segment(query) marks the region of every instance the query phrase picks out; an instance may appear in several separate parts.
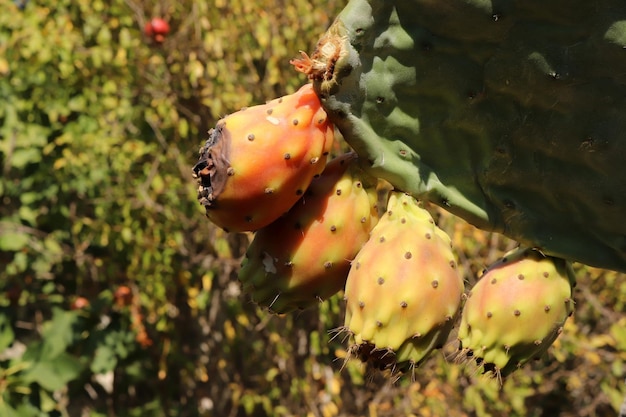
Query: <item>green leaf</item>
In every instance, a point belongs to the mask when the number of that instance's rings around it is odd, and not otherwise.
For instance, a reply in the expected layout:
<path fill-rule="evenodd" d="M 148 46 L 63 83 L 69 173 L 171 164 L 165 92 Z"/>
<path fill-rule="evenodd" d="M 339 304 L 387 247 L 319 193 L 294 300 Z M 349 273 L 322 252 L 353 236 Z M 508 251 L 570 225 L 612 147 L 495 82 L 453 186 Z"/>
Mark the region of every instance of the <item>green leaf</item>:
<path fill-rule="evenodd" d="M 6 315 L 2 314 L 0 317 L 0 352 L 4 351 L 7 348 L 13 343 L 15 336 L 9 319 Z"/>
<path fill-rule="evenodd" d="M 4 417 L 22 417 L 21 415 L 17 413 L 17 411 L 10 406 L 4 402 L 0 402 L 0 415 Z"/>
<path fill-rule="evenodd" d="M 40 199 L 41 197 L 39 193 L 34 191 L 26 191 L 28 192 L 23 192 L 20 196 L 20 200 L 22 204 L 26 205 L 30 205 L 34 203 Z"/>
<path fill-rule="evenodd" d="M 90 365 L 90 369 L 93 373 L 97 374 L 101 373 L 105 373 L 112 370 L 116 367 L 117 363 L 117 357 L 113 349 L 108 346 L 104 345 L 98 347 L 95 352 L 94 358 Z"/>
<path fill-rule="evenodd" d="M 19 209 L 18 213 L 19 213 L 20 220 L 21 219 L 31 225 L 36 225 L 36 221 L 38 214 L 38 210 L 36 210 L 30 207 L 22 205 Z"/>
<path fill-rule="evenodd" d="M 39 391 L 40 407 L 42 411 L 48 413 L 56 409 L 57 405 L 57 402 L 43 389 Z"/>
<path fill-rule="evenodd" d="M 13 261 L 19 272 L 23 272 L 27 269 L 29 260 L 27 256 L 24 252 L 20 251 L 21 252 L 16 252 Z"/>
<path fill-rule="evenodd" d="M 615 348 L 621 351 L 626 350 L 626 328 L 624 327 L 624 323 L 626 320 L 620 320 L 620 322 L 613 324 L 610 329 L 610 334 L 615 338 L 616 344 Z"/>
<path fill-rule="evenodd" d="M 600 384 L 601 390 L 610 400 L 611 403 L 615 410 L 618 410 L 624 400 L 624 394 L 619 390 L 613 387 L 606 380 Z"/>
<path fill-rule="evenodd" d="M 54 255 L 61 255 L 63 252 L 63 250 L 57 239 L 51 237 L 47 237 L 44 241 L 44 246 L 47 253 Z"/>
<path fill-rule="evenodd" d="M 18 251 L 22 249 L 28 245 L 29 241 L 29 237 L 26 233 L 12 232 L 3 232 L 0 236 L 0 251 Z"/>
<path fill-rule="evenodd" d="M 25 148 L 21 149 L 16 149 L 13 154 L 11 160 L 11 165 L 16 168 L 24 168 L 27 164 L 32 163 L 37 163 L 41 161 L 41 153 L 39 149 L 33 148 Z"/>
<path fill-rule="evenodd" d="M 82 112 L 85 109 L 86 105 L 86 101 L 84 96 L 80 95 L 71 99 L 68 104 L 68 108 L 72 111 L 78 112 Z"/>
<path fill-rule="evenodd" d="M 44 328 L 42 333 L 43 341 L 43 345 L 41 355 L 41 360 L 52 360 L 65 351 L 69 345 L 73 342 L 74 336 L 73 326 L 76 322 L 78 317 L 76 311 L 64 311 L 56 307 L 53 311 L 53 315 L 52 319 L 44 324 Z"/>
<path fill-rule="evenodd" d="M 178 125 L 178 129 L 179 133 L 182 138 L 186 138 L 188 136 L 189 130 L 189 124 L 187 120 L 183 118 L 179 121 Z"/>
<path fill-rule="evenodd" d="M 17 405 L 15 409 L 19 417 L 42 417 L 41 411 L 35 406 L 28 402 L 28 397 L 24 397 L 22 404 Z"/>
<path fill-rule="evenodd" d="M 83 367 L 78 359 L 66 353 L 62 353 L 53 359 L 47 360 L 43 359 L 23 373 L 23 382 L 27 383 L 37 383 L 43 388 L 52 392 L 62 388 L 69 382 L 76 378 L 81 372 Z"/>

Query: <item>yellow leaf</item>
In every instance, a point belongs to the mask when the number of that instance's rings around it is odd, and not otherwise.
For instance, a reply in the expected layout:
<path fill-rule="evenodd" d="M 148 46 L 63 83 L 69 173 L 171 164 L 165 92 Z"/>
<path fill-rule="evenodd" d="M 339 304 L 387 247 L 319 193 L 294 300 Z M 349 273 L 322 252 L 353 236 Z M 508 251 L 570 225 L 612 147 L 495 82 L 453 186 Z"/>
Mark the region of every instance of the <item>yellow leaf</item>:
<path fill-rule="evenodd" d="M 339 411 L 337 405 L 332 402 L 329 402 L 322 407 L 322 413 L 323 417 L 333 417 L 337 415 Z"/>
<path fill-rule="evenodd" d="M 244 327 L 248 327 L 250 324 L 248 317 L 246 314 L 241 314 L 237 316 L 237 322 Z"/>
<path fill-rule="evenodd" d="M 181 118 L 178 124 L 178 131 L 181 138 L 186 138 L 188 135 L 189 129 L 189 125 L 186 119 L 182 118 Z"/>
<path fill-rule="evenodd" d="M 208 374 L 205 367 L 199 366 L 201 367 L 196 368 L 196 375 L 197 379 L 203 382 L 208 382 L 209 378 Z"/>
<path fill-rule="evenodd" d="M 575 374 L 570 374 L 567 385 L 570 392 L 573 391 L 580 389 L 583 385 L 583 383 L 579 375 Z"/>
<path fill-rule="evenodd" d="M 375 404 L 370 403 L 368 406 L 369 416 L 370 417 L 378 417 L 377 410 Z"/>
<path fill-rule="evenodd" d="M 198 80 L 202 79 L 204 75 L 204 65 L 199 61 L 195 60 L 189 62 L 187 69 L 192 87 L 197 88 L 198 86 Z"/>
<path fill-rule="evenodd" d="M 610 335 L 606 334 L 602 334 L 594 336 L 590 340 L 590 342 L 591 346 L 596 347 L 594 348 L 605 346 L 613 346 L 615 345 L 615 341 Z"/>
<path fill-rule="evenodd" d="M 53 168 L 54 170 L 58 170 L 61 169 L 67 165 L 67 160 L 63 158 L 61 158 L 54 161 Z"/>
<path fill-rule="evenodd" d="M 266 372 L 265 377 L 266 381 L 270 382 L 274 380 L 276 376 L 280 374 L 280 370 L 278 368 L 274 367 L 273 367 Z"/>
<path fill-rule="evenodd" d="M 590 351 L 585 354 L 585 359 L 586 357 L 587 361 L 594 365 L 599 365 L 602 361 L 602 360 L 598 353 L 594 351 Z"/>
<path fill-rule="evenodd" d="M 229 341 L 231 341 L 235 338 L 236 334 L 236 332 L 230 320 L 226 320 L 224 323 L 224 333 L 226 337 Z"/>
<path fill-rule="evenodd" d="M 270 341 L 273 343 L 278 343 L 282 341 L 281 336 L 279 333 L 273 332 L 270 335 Z"/>
<path fill-rule="evenodd" d="M 210 291 L 212 287 L 213 279 L 213 274 L 211 273 L 205 273 L 201 278 L 203 290 Z"/>
<path fill-rule="evenodd" d="M 114 63 L 120 67 L 122 67 L 126 66 L 128 62 L 127 57 L 127 53 L 126 49 L 120 48 L 119 48 L 114 58 Z"/>
<path fill-rule="evenodd" d="M 9 70 L 9 67 L 8 62 L 6 59 L 2 58 L 0 58 L 0 75 L 4 75 L 8 74 Z"/>

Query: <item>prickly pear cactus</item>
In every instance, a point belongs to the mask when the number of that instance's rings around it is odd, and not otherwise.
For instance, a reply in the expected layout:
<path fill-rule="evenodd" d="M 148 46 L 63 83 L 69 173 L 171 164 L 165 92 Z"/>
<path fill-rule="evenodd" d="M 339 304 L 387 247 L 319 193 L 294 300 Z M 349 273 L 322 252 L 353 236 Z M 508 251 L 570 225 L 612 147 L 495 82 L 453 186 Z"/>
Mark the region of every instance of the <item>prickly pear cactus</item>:
<path fill-rule="evenodd" d="M 402 0 L 351 0 L 309 56 L 305 51 L 291 63 L 313 81 L 295 94 L 226 117 L 213 129 L 194 169 L 200 183 L 199 198 L 212 222 L 231 231 L 256 231 L 238 278 L 254 300 L 278 313 L 304 308 L 337 293 L 345 282 L 346 316 L 341 330 L 349 334 L 349 353 L 380 368 L 400 373 L 414 369 L 447 340 L 462 306 L 464 283 L 455 262 L 449 239 L 417 201 L 433 202 L 482 229 L 503 233 L 526 247 L 512 252 L 488 269 L 465 300 L 458 335 L 461 346 L 458 358 L 475 360 L 487 372 L 501 378 L 549 349 L 573 310 L 571 261 L 626 272 L 626 153 L 626 35 L 626 2 L 619 0 L 578 1 Z M 377 219 L 373 188 L 368 190 L 346 164 L 356 157 L 344 156 L 325 165 L 335 127 L 348 142 L 369 176 L 393 185 L 386 213 Z"/>
<path fill-rule="evenodd" d="M 626 271 L 626 141 L 626 2 L 621 0 L 581 1 L 511 1 L 351 0 L 320 42 L 314 54 L 292 62 L 313 80 L 331 120 L 361 157 L 369 160 L 371 173 L 391 182 L 396 188 L 439 205 L 482 229 L 500 232 L 528 246 L 541 248 L 544 253 L 603 268 Z"/>

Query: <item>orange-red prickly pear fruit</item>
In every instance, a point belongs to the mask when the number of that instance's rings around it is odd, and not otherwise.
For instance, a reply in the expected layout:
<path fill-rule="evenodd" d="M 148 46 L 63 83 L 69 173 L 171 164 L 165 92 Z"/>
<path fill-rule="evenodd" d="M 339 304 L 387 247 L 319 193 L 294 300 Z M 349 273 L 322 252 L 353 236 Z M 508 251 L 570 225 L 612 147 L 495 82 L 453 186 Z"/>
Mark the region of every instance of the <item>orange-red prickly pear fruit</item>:
<path fill-rule="evenodd" d="M 312 86 L 308 84 L 300 88 L 296 93 L 236 112 L 220 120 L 209 133 L 209 138 L 200 151 L 199 161 L 193 169 L 200 185 L 198 199 L 206 209 L 207 217 L 214 223 L 228 231 L 235 232 L 257 230 L 267 225 L 288 211 L 304 193 L 313 178 L 322 172 L 334 137 L 334 130 Z"/>
<path fill-rule="evenodd" d="M 338 292 L 344 287 L 351 261 L 368 238 L 371 230 L 378 221 L 378 203 L 386 204 L 384 190 L 377 188 L 378 180 L 368 176 L 358 167 L 358 158 L 354 152 L 336 158 L 329 162 L 321 176 L 313 180 L 302 199 L 296 203 L 288 213 L 257 232 L 246 254 L 239 277 L 245 291 L 251 294 L 254 301 L 276 313 L 284 313 L 314 305 Z"/>

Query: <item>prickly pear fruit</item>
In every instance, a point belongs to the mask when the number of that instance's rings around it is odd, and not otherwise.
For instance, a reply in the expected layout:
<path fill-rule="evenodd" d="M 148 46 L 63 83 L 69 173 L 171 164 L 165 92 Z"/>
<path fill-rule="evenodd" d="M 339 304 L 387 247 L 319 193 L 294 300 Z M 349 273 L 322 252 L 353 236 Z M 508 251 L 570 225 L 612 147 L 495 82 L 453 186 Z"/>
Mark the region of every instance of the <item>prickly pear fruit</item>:
<path fill-rule="evenodd" d="M 267 225 L 289 210 L 302 195 L 314 177 L 322 172 L 334 138 L 334 129 L 310 84 L 300 88 L 296 93 L 236 112 L 220 120 L 209 133 L 209 138 L 201 150 L 199 160 L 193 169 L 200 185 L 198 199 L 206 209 L 207 218 L 228 231 L 252 231 Z"/>
<path fill-rule="evenodd" d="M 544 256 L 539 250 L 518 248 L 506 254 L 500 261 L 488 268 L 482 277 L 472 289 L 462 311 L 462 317 L 458 335 L 461 345 L 461 357 L 473 358 L 495 377 L 505 376 L 533 358 L 540 356 L 558 337 L 567 318 L 573 311 L 572 290 L 574 275 L 569 263 L 563 259 Z"/>
<path fill-rule="evenodd" d="M 453 326 L 453 319 L 459 310 L 464 289 L 463 279 L 458 272 L 449 237 L 436 226 L 429 212 L 422 208 L 412 196 L 393 191 L 390 196 L 387 210 L 373 230 L 369 241 L 365 244 L 352 263 L 345 287 L 346 310 L 345 329 L 350 335 L 351 342 L 350 353 L 365 361 L 371 362 L 376 368 L 402 372 L 412 369 L 423 361 L 430 352 L 444 344 Z"/>
<path fill-rule="evenodd" d="M 350 153 L 332 160 L 320 176 L 313 180 L 302 199 L 284 216 L 258 231 L 247 251 L 239 276 L 245 291 L 250 292 L 254 301 L 276 313 L 283 313 L 308 307 L 331 296 L 343 288 L 350 266 L 350 262 L 367 239 L 372 228 L 378 221 L 376 179 L 361 176 L 363 172 L 358 167 L 356 154 Z"/>

